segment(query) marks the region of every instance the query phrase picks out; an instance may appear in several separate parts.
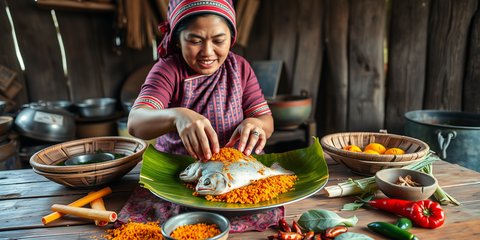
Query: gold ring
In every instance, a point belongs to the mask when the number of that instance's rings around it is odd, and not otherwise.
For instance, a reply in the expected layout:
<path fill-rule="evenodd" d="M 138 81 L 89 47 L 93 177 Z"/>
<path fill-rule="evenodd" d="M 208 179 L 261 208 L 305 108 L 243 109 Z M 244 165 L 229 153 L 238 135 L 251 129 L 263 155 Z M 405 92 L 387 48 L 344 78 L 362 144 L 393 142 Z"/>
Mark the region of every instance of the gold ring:
<path fill-rule="evenodd" d="M 259 132 L 257 131 L 252 131 L 251 134 L 257 136 L 255 137 L 259 137 Z"/>

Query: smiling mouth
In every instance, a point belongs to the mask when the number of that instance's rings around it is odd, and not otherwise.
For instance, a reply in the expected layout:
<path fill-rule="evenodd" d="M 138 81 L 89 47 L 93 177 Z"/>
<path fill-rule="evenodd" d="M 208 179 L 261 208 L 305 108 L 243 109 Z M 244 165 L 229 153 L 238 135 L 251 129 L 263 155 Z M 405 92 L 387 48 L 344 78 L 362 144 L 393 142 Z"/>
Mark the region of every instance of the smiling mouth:
<path fill-rule="evenodd" d="M 214 60 L 199 60 L 199 63 L 203 65 L 210 65 L 214 63 L 216 61 Z"/>

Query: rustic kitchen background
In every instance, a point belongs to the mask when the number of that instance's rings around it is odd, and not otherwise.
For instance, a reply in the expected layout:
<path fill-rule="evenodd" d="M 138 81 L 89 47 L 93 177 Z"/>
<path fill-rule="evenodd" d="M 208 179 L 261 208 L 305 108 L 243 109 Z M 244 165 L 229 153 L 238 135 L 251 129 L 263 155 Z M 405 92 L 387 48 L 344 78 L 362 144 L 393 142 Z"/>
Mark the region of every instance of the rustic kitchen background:
<path fill-rule="evenodd" d="M 235 4 L 238 12 L 239 36 L 234 51 L 250 61 L 271 60 L 283 60 L 283 70 L 278 93 L 297 94 L 306 89 L 314 99 L 311 119 L 316 125 L 316 136 L 322 136 L 328 133 L 347 131 L 375 131 L 385 129 L 393 133 L 403 133 L 405 112 L 421 109 L 440 109 L 480 113 L 480 19 L 479 0 L 236 0 Z M 121 102 L 130 78 L 143 74 L 155 60 L 155 45 L 160 41 L 156 25 L 165 18 L 166 0 L 119 1 L 101 0 L 92 1 L 64 0 L 0 0 L 0 95 L 0 100 L 8 101 L 7 111 L 13 114 L 24 104 L 33 102 L 67 100 L 73 102 L 89 98 L 112 97 Z M 120 118 L 121 114 L 112 117 Z"/>

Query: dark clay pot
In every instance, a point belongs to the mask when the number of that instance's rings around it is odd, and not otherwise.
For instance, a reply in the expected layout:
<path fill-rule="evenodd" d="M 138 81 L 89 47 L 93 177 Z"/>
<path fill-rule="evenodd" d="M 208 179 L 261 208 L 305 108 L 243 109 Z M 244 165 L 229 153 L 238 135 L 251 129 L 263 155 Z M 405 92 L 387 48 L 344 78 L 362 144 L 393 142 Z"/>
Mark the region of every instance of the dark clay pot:
<path fill-rule="evenodd" d="M 480 115 L 471 113 L 433 110 L 421 110 L 417 111 L 412 111 L 405 114 L 406 121 L 405 126 L 405 134 L 417 138 L 426 142 L 430 147 L 434 151 L 444 160 L 449 162 L 458 164 L 476 171 L 480 171 Z"/>
<path fill-rule="evenodd" d="M 271 110 L 274 121 L 275 129 L 286 130 L 291 129 L 295 129 L 299 127 L 299 125 L 307 121 L 310 115 L 312 108 L 312 98 L 307 96 L 283 95 L 277 95 L 275 99 L 271 99 L 267 100 L 269 106 Z"/>

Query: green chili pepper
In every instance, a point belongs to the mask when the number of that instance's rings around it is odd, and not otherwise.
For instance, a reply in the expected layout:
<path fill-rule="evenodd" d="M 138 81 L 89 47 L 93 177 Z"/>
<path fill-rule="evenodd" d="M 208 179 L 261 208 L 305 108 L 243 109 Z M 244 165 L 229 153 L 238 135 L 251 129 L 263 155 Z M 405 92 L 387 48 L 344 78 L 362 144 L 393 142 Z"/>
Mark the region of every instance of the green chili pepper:
<path fill-rule="evenodd" d="M 412 228 L 412 221 L 408 218 L 399 218 L 395 224 L 397 226 L 402 229 L 407 230 L 407 231 Z"/>
<path fill-rule="evenodd" d="M 411 233 L 392 224 L 384 222 L 372 222 L 367 225 L 369 229 L 375 232 L 383 235 L 392 239 L 399 240 L 419 240 L 416 236 Z"/>

